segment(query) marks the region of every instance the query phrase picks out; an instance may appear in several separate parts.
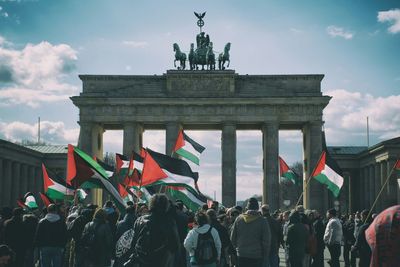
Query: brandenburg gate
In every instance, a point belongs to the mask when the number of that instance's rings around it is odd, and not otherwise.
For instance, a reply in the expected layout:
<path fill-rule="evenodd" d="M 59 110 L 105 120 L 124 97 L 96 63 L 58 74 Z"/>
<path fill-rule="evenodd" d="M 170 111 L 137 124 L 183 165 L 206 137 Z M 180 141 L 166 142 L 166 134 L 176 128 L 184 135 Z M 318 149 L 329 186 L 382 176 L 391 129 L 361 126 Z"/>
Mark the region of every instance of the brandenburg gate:
<path fill-rule="evenodd" d="M 236 130 L 262 130 L 263 152 L 263 202 L 269 204 L 272 211 L 280 207 L 278 158 L 279 150 L 279 130 L 301 130 L 303 134 L 304 167 L 303 178 L 308 178 L 319 158 L 322 150 L 322 120 L 323 110 L 329 102 L 330 97 L 321 95 L 321 82 L 324 76 L 319 74 L 305 75 L 239 75 L 233 70 L 226 70 L 230 63 L 229 54 L 231 43 L 226 44 L 222 53 L 215 55 L 210 37 L 203 30 L 205 13 L 195 13 L 200 32 L 196 37 L 196 48 L 192 42 L 187 58 L 177 43 L 173 44 L 175 55 L 174 66 L 178 62 L 177 70 L 168 70 L 164 75 L 80 75 L 83 85 L 83 89 L 79 96 L 70 97 L 80 111 L 79 120 L 80 128 L 79 145 L 85 152 L 103 158 L 103 131 L 111 129 L 123 129 L 123 153 L 129 157 L 132 150 L 139 151 L 142 145 L 142 137 L 144 129 L 166 129 L 166 154 L 170 155 L 180 129 L 191 130 L 222 130 L 221 146 L 222 150 L 222 204 L 228 207 L 236 205 Z M 323 211 L 329 206 L 326 188 L 316 181 L 311 181 L 303 198 L 306 207 Z"/>
<path fill-rule="evenodd" d="M 321 92 L 321 81 L 324 75 L 240 75 L 231 70 L 198 71 L 194 70 L 168 70 L 164 75 L 80 75 L 83 85 L 83 90 L 79 96 L 70 97 L 80 111 L 79 118 L 80 130 L 79 145 L 84 151 L 101 158 L 103 153 L 103 132 L 107 130 L 123 129 L 123 153 L 128 156 L 132 150 L 140 151 L 143 131 L 147 129 L 166 129 L 166 154 L 170 154 L 180 128 L 187 130 L 222 130 L 222 203 L 226 206 L 236 205 L 236 130 L 262 130 L 263 152 L 263 201 L 275 209 L 282 205 L 279 201 L 279 170 L 278 165 L 279 143 L 279 130 L 301 130 L 303 134 L 304 166 L 304 177 L 308 177 L 319 158 L 322 149 L 321 134 L 323 110 L 330 100 L 330 96 L 323 96 Z M 312 181 L 305 195 L 304 204 L 309 208 L 324 210 L 327 206 L 327 190 L 317 182 Z"/>

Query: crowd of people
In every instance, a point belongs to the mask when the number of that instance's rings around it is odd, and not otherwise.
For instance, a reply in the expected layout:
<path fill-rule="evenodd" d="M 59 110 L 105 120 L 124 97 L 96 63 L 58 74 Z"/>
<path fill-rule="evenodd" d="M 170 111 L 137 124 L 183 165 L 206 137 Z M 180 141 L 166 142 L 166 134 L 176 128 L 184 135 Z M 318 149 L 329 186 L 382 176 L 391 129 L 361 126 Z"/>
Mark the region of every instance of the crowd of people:
<path fill-rule="evenodd" d="M 35 266 L 48 267 L 79 267 L 86 266 L 101 267 L 106 266 L 125 267 L 233 267 L 277 267 L 283 262 L 288 267 L 317 267 L 324 266 L 324 251 L 327 247 L 331 257 L 326 266 L 339 267 L 339 258 L 343 252 L 345 266 L 356 266 L 356 257 L 360 267 L 369 266 L 371 251 L 365 237 L 365 231 L 371 222 L 367 210 L 352 215 L 339 217 L 335 209 L 327 210 L 326 217 L 314 210 L 305 210 L 301 205 L 290 211 L 278 211 L 271 212 L 268 205 L 260 205 L 256 198 L 250 198 L 244 210 L 241 206 L 227 208 L 221 207 L 215 200 L 210 207 L 206 205 L 196 212 L 187 210 L 182 201 L 171 201 L 165 194 L 154 194 L 148 204 L 127 202 L 126 210 L 120 213 L 110 200 L 102 208 L 92 204 L 69 206 L 51 204 L 41 211 L 27 211 L 20 208 L 2 208 L 0 223 L 0 267 L 6 266 L 27 267 Z M 284 248 L 285 254 L 284 258 L 279 256 L 279 248 Z"/>

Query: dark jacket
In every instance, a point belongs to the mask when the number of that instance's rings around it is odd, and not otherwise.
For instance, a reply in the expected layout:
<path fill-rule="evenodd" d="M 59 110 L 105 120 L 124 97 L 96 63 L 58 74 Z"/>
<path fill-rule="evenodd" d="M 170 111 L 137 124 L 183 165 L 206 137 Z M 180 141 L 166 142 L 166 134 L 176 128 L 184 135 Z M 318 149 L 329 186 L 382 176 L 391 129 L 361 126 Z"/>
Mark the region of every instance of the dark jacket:
<path fill-rule="evenodd" d="M 286 242 L 289 254 L 289 260 L 301 261 L 305 255 L 307 242 L 309 234 L 305 225 L 300 222 L 300 218 L 299 213 L 294 212 L 289 216 L 290 224 L 288 228 L 287 238 Z"/>
<path fill-rule="evenodd" d="M 48 213 L 39 223 L 36 231 L 35 242 L 36 247 L 57 247 L 64 248 L 67 241 L 67 230 L 65 222 L 61 220 L 60 216 L 56 214 Z"/>
<path fill-rule="evenodd" d="M 17 256 L 21 256 L 21 252 L 22 252 L 22 256 L 26 248 L 26 240 L 22 218 L 22 217 L 18 216 L 14 216 L 10 219 L 4 222 L 3 233 L 3 238 L 4 244 L 8 245 L 17 255 Z"/>
<path fill-rule="evenodd" d="M 354 234 L 355 226 L 354 220 L 348 219 L 343 225 L 343 237 L 345 244 L 354 244 L 355 242 L 355 238 Z"/>
<path fill-rule="evenodd" d="M 123 219 L 123 220 L 122 220 L 117 223 L 116 230 L 116 234 L 115 239 L 117 240 L 127 231 L 133 228 L 134 224 L 136 220 L 136 216 L 133 214 L 126 213 Z"/>
<path fill-rule="evenodd" d="M 314 221 L 313 226 L 314 230 L 317 241 L 318 250 L 321 249 L 323 249 L 325 246 L 324 240 L 325 226 L 321 218 L 318 218 Z"/>
<path fill-rule="evenodd" d="M 146 265 L 143 264 L 139 265 L 140 267 L 144 266 L 148 267 L 153 266 L 162 267 L 173 266 L 173 258 L 180 245 L 178 232 L 175 220 L 168 215 L 161 215 L 154 213 L 142 216 L 137 219 L 134 225 L 134 234 L 132 244 L 136 244 L 138 239 L 146 226 L 146 224 L 151 224 L 151 229 L 152 235 L 157 240 L 152 240 L 151 244 L 153 244 L 158 247 L 161 241 L 165 245 L 164 249 L 158 251 L 156 256 L 152 257 L 150 264 Z M 135 257 L 136 252 L 134 249 L 134 255 L 131 257 Z"/>
<path fill-rule="evenodd" d="M 250 210 L 244 214 L 240 215 L 235 221 L 233 225 L 231 236 L 232 245 L 236 250 L 238 256 L 243 257 L 256 259 L 260 259 L 268 256 L 269 254 L 271 243 L 271 239 L 270 229 L 268 223 L 266 219 L 260 215 L 258 211 Z"/>
<path fill-rule="evenodd" d="M 271 234 L 271 245 L 270 254 L 273 255 L 278 255 L 279 253 L 279 247 L 282 242 L 283 238 L 283 230 L 280 223 L 275 219 L 271 217 L 269 213 L 265 215 L 265 217 L 269 225 Z"/>
<path fill-rule="evenodd" d="M 92 265 L 97 267 L 108 266 L 110 265 L 113 251 L 115 250 L 114 245 L 112 232 L 110 227 L 108 223 L 95 218 L 93 221 L 86 224 L 82 234 L 82 243 L 84 243 L 85 236 L 87 236 L 89 232 L 94 231 L 95 235 L 95 243 L 96 245 L 94 249 L 96 253 L 97 257 L 94 259 L 87 259 Z"/>
<path fill-rule="evenodd" d="M 75 243 L 75 250 L 80 250 L 81 248 L 81 236 L 86 224 L 90 221 L 90 219 L 89 215 L 90 211 L 85 211 L 85 213 L 83 213 L 73 220 L 70 224 L 68 231 L 69 236 L 74 239 Z"/>
<path fill-rule="evenodd" d="M 359 228 L 354 246 L 353 247 L 353 251 L 358 251 L 360 260 L 359 265 L 361 267 L 369 267 L 370 265 L 371 253 L 372 255 L 371 250 L 366 240 L 365 233 L 366 229 L 369 227 L 370 223 L 365 223 Z"/>

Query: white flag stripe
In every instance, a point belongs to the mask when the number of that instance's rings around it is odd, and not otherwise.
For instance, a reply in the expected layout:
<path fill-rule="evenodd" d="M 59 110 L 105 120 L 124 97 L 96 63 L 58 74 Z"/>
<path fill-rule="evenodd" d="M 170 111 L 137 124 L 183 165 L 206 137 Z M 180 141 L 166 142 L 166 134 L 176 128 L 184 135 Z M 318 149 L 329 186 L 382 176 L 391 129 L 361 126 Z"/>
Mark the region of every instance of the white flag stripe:
<path fill-rule="evenodd" d="M 326 164 L 325 163 L 325 167 L 322 173 L 325 174 L 328 179 L 337 186 L 339 187 L 339 190 L 342 186 L 344 181 L 343 177 L 342 177 L 333 170 Z"/>

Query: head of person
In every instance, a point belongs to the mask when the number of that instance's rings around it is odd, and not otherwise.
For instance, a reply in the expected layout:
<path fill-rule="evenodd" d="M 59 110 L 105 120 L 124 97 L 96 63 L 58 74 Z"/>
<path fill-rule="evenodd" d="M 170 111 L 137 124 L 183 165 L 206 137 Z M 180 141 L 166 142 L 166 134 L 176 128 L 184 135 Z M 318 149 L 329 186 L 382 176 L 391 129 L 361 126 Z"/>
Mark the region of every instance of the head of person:
<path fill-rule="evenodd" d="M 295 210 L 291 212 L 289 218 L 290 223 L 293 224 L 300 223 L 301 221 L 301 217 L 299 212 Z"/>
<path fill-rule="evenodd" d="M 285 221 L 285 222 L 289 220 L 289 217 L 291 212 L 289 211 L 285 211 L 283 214 L 283 221 Z"/>
<path fill-rule="evenodd" d="M 243 210 L 242 206 L 237 205 L 237 206 L 234 207 L 234 209 L 236 209 L 239 213 L 240 215 L 243 211 Z"/>
<path fill-rule="evenodd" d="M 6 245 L 0 245 L 0 266 L 9 266 L 9 265 L 12 261 L 14 257 L 15 253 Z"/>
<path fill-rule="evenodd" d="M 200 227 L 206 224 L 208 224 L 208 218 L 206 214 L 207 213 L 201 212 L 203 211 L 198 211 L 195 216 L 195 220 L 196 224 Z"/>
<path fill-rule="evenodd" d="M 264 204 L 263 206 L 262 204 L 261 211 L 262 215 L 265 216 L 269 215 L 270 211 L 269 206 L 268 204 Z"/>
<path fill-rule="evenodd" d="M 209 208 L 207 204 L 203 204 L 201 208 L 201 211 L 206 212 Z"/>
<path fill-rule="evenodd" d="M 352 213 L 350 214 L 349 215 L 349 220 L 354 220 L 354 214 Z"/>
<path fill-rule="evenodd" d="M 249 210 L 258 211 L 259 209 L 259 204 L 257 199 L 252 197 L 253 198 L 250 198 L 247 204 L 247 208 L 246 206 L 247 210 Z"/>
<path fill-rule="evenodd" d="M 56 205 L 54 204 L 50 204 L 47 208 L 47 213 L 52 214 L 57 214 L 57 212 L 58 210 Z"/>
<path fill-rule="evenodd" d="M 305 212 L 304 207 L 303 205 L 299 205 L 295 207 L 297 208 L 295 209 L 298 213 L 303 214 L 304 214 L 304 210 Z"/>
<path fill-rule="evenodd" d="M 183 211 L 184 207 L 184 205 L 182 201 L 178 200 L 177 200 L 175 204 L 177 209 L 177 210 L 182 211 Z"/>
<path fill-rule="evenodd" d="M 207 216 L 209 220 L 209 222 L 216 222 L 217 220 L 217 214 L 215 210 L 213 209 L 208 209 L 206 213 Z"/>
<path fill-rule="evenodd" d="M 93 219 L 96 220 L 97 220 L 101 222 L 106 222 L 107 220 L 107 212 L 102 208 L 100 208 L 95 211 Z"/>
<path fill-rule="evenodd" d="M 127 203 L 127 206 L 134 206 L 134 203 L 131 201 L 127 201 L 126 205 Z"/>
<path fill-rule="evenodd" d="M 328 210 L 326 215 L 328 219 L 329 219 L 333 218 L 337 216 L 337 212 L 336 209 L 332 209 L 334 208 Z"/>
<path fill-rule="evenodd" d="M 133 215 L 135 214 L 135 210 L 134 206 L 130 206 L 128 205 L 125 209 L 126 214 Z"/>
<path fill-rule="evenodd" d="M 216 211 L 218 211 L 219 207 L 219 202 L 217 201 L 213 201 L 211 206 L 211 210 L 212 209 Z"/>
<path fill-rule="evenodd" d="M 106 201 L 104 205 L 105 208 L 113 208 L 113 206 L 114 206 L 112 201 Z"/>
<path fill-rule="evenodd" d="M 370 213 L 368 212 L 370 211 L 366 209 L 362 211 L 361 214 L 361 218 L 362 222 L 364 222 L 368 223 L 372 222 L 372 217 L 367 215 Z"/>
<path fill-rule="evenodd" d="M 310 210 L 312 211 L 309 211 L 307 215 L 309 220 L 309 221 L 313 222 L 315 218 L 315 216 L 314 211 Z"/>
<path fill-rule="evenodd" d="M 149 209 L 147 205 L 139 205 L 138 211 L 138 215 L 140 216 L 144 215 L 149 214 Z"/>
<path fill-rule="evenodd" d="M 149 211 L 154 214 L 158 214 L 163 215 L 161 214 L 166 214 L 169 209 L 170 204 L 169 200 L 165 194 L 156 194 L 151 197 L 149 205 Z"/>
<path fill-rule="evenodd" d="M 231 208 L 229 209 L 228 209 L 227 213 L 229 221 L 232 223 L 233 223 L 240 214 L 240 212 L 235 208 Z"/>

